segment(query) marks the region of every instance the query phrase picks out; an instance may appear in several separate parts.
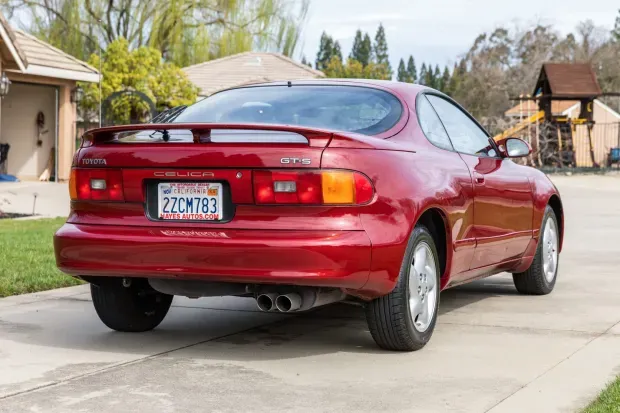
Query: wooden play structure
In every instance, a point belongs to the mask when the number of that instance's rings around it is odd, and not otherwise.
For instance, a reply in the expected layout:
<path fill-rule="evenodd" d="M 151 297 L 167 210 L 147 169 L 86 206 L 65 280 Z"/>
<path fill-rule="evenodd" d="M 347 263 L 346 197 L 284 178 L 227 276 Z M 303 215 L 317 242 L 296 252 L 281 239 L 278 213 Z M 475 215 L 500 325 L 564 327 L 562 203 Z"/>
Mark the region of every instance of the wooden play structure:
<path fill-rule="evenodd" d="M 542 67 L 533 94 L 512 99 L 519 102 L 519 108 L 523 108 L 527 103 L 528 109 L 517 124 L 494 137 L 495 141 L 511 136 L 526 137 L 530 142 L 538 159 L 538 166 L 571 167 L 600 167 L 602 163 L 608 164 L 614 161 L 613 156 L 617 156 L 620 145 L 620 117 L 612 119 L 617 123 L 615 130 L 607 126 L 611 123 L 602 124 L 598 131 L 595 130 L 597 121 L 595 114 L 595 105 L 598 111 L 617 115 L 615 111 L 596 100 L 602 96 L 613 95 L 618 97 L 617 93 L 603 93 L 592 68 L 589 64 L 553 63 L 545 63 Z M 595 152 L 594 132 L 598 132 L 596 142 L 600 147 Z M 602 114 L 597 117 L 604 122 L 611 122 Z M 570 108 L 558 113 L 557 107 Z M 510 110 L 515 112 L 516 107 Z"/>

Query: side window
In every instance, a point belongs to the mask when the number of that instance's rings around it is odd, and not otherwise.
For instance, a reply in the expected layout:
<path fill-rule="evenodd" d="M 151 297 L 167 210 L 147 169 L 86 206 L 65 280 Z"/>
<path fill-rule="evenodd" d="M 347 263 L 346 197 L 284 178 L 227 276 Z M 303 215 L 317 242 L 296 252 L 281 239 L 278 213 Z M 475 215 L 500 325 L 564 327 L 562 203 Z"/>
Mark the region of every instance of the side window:
<path fill-rule="evenodd" d="M 449 150 L 453 150 L 453 148 L 449 138 L 437 114 L 425 96 L 421 95 L 417 100 L 418 116 L 418 120 L 423 131 L 428 140 L 436 146 L 443 149 Z"/>
<path fill-rule="evenodd" d="M 454 147 L 457 151 L 462 153 L 480 156 L 496 157 L 497 154 L 486 133 L 459 108 L 446 100 L 436 96 L 428 95 L 429 100 L 439 116 L 448 133 Z"/>

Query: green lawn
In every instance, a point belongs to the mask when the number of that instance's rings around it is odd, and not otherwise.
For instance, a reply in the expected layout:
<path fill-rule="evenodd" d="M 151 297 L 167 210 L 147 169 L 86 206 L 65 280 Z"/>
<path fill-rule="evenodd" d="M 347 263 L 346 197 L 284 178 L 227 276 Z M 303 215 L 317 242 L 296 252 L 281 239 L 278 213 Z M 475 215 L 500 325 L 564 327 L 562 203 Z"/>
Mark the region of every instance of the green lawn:
<path fill-rule="evenodd" d="M 65 218 L 55 219 L 23 220 L 4 219 L 0 220 L 0 297 L 35 292 L 80 284 L 78 280 L 63 274 L 56 268 L 53 247 L 53 234 L 64 222 Z"/>
<path fill-rule="evenodd" d="M 609 385 L 590 406 L 585 409 L 582 413 L 620 413 L 620 375 L 616 380 Z"/>

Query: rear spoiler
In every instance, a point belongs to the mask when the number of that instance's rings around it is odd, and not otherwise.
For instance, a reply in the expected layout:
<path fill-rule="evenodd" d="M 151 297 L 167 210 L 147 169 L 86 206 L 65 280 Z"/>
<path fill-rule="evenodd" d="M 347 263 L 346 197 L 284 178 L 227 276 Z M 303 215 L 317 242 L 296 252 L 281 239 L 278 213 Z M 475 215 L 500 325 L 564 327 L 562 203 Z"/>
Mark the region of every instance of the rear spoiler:
<path fill-rule="evenodd" d="M 170 131 L 190 131 L 193 139 L 185 139 L 183 143 L 207 144 L 212 143 L 274 143 L 303 144 L 312 147 L 329 147 L 340 148 L 402 150 L 399 146 L 387 139 L 383 139 L 351 132 L 336 132 L 318 128 L 290 125 L 260 124 L 178 123 L 154 123 L 144 124 L 113 126 L 89 130 L 82 136 L 82 148 L 102 143 L 120 143 L 119 137 L 133 133 L 151 131 L 159 133 L 162 138 L 158 140 L 168 142 L 171 136 Z M 274 132 L 270 136 L 269 132 Z"/>
<path fill-rule="evenodd" d="M 105 127 L 87 131 L 82 138 L 82 148 L 102 143 L 111 143 L 118 142 L 120 137 L 141 132 L 157 132 L 160 137 L 159 141 L 170 141 L 170 131 L 189 131 L 193 138 L 191 142 L 199 144 L 216 143 L 289 143 L 306 144 L 312 147 L 326 147 L 334 134 L 330 131 L 314 128 L 301 127 L 285 125 L 257 124 L 221 124 L 199 123 L 153 123 L 145 124 L 128 125 Z M 189 138 L 183 143 L 190 143 Z"/>

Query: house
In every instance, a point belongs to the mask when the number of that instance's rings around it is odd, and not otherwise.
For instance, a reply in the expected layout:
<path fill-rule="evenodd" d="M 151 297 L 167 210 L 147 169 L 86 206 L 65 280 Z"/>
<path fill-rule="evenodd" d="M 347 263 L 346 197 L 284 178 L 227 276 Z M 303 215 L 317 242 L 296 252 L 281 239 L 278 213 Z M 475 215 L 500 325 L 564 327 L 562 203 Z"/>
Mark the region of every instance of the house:
<path fill-rule="evenodd" d="M 261 52 L 245 52 L 183 68 L 189 79 L 200 89 L 199 96 L 204 97 L 225 89 L 261 82 L 295 80 L 320 78 L 325 76 L 322 72 L 295 61 L 281 54 Z"/>
<path fill-rule="evenodd" d="M 0 144 L 9 144 L 8 158 L 0 172 L 16 176 L 21 180 L 53 179 L 57 181 L 68 180 L 73 156 L 75 151 L 77 82 L 99 82 L 99 75 L 98 71 L 81 61 L 24 32 L 12 29 L 4 17 L 0 15 L 0 83 L 3 78 L 9 80 L 8 89 L 0 87 L 2 98 L 0 110 Z"/>

